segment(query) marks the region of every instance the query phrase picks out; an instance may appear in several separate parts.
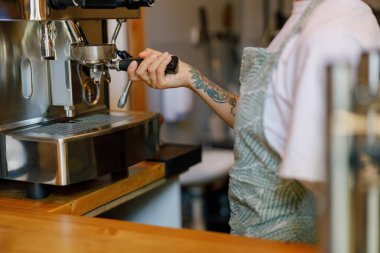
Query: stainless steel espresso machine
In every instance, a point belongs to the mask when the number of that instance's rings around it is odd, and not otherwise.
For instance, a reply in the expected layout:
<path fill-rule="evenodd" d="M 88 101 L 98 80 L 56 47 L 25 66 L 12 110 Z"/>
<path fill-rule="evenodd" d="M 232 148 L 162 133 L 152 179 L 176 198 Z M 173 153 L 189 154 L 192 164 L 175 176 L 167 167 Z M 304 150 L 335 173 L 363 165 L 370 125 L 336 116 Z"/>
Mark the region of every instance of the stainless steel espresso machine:
<path fill-rule="evenodd" d="M 109 71 L 125 70 L 133 58 L 125 51 L 119 50 L 115 44 L 116 38 L 123 22 L 131 18 L 140 18 L 140 7 L 153 5 L 154 0 L 0 0 L 0 178 L 28 182 L 30 186 L 29 197 L 38 198 L 45 196 L 42 185 L 58 185 L 63 186 L 95 178 L 101 175 L 123 171 L 129 166 L 152 156 L 159 150 L 158 124 L 158 115 L 153 113 L 130 112 L 123 114 L 112 114 L 107 111 L 105 91 L 110 81 Z M 110 42 L 104 40 L 104 22 L 107 18 L 118 20 L 118 25 Z M 176 57 L 167 69 L 167 74 L 176 70 Z"/>

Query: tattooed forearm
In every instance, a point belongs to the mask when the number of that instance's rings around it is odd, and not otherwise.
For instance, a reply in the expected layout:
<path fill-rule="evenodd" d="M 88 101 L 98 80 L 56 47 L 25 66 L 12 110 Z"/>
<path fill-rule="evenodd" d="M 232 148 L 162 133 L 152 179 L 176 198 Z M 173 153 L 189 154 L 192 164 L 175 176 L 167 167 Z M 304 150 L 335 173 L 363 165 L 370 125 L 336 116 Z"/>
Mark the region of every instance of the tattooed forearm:
<path fill-rule="evenodd" d="M 218 103 L 228 103 L 231 107 L 230 111 L 233 116 L 235 116 L 236 107 L 237 103 L 237 99 L 236 96 L 230 93 L 225 91 L 220 87 L 211 81 L 203 75 L 197 70 L 191 67 L 190 72 L 195 88 L 198 89 L 203 90 L 212 100 Z"/>
<path fill-rule="evenodd" d="M 230 110 L 231 114 L 235 117 L 236 111 L 237 100 L 236 96 L 235 96 L 231 94 L 230 93 L 229 104 L 231 105 L 231 109 Z"/>

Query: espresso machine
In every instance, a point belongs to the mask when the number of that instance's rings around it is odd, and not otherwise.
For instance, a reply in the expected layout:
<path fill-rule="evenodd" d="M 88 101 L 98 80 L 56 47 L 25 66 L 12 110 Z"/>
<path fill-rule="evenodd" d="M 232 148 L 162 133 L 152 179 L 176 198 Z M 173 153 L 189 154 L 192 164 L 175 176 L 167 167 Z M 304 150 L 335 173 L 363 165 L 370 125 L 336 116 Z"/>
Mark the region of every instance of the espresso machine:
<path fill-rule="evenodd" d="M 380 51 L 372 50 L 362 54 L 359 66 L 354 66 L 343 62 L 335 64 L 329 67 L 327 92 L 328 102 L 327 148 L 328 156 L 327 162 L 328 172 L 328 198 L 325 220 L 321 222 L 329 225 L 322 234 L 327 235 L 325 252 L 334 253 L 380 253 L 380 247 Z"/>
<path fill-rule="evenodd" d="M 140 8 L 153 6 L 154 0 L 0 0 L 0 178 L 25 182 L 29 184 L 28 195 L 33 198 L 45 197 L 44 185 L 64 186 L 92 179 L 105 174 L 115 174 L 126 171 L 127 167 L 153 156 L 159 149 L 159 117 L 156 113 L 142 112 L 110 113 L 107 108 L 107 86 L 110 82 L 110 71 L 125 71 L 132 60 L 141 61 L 118 48 L 115 42 L 121 27 L 126 20 L 140 17 Z M 104 20 L 115 19 L 118 23 L 111 41 L 106 41 L 104 34 Z M 168 68 L 166 73 L 175 73 L 178 59 L 174 57 Z"/>

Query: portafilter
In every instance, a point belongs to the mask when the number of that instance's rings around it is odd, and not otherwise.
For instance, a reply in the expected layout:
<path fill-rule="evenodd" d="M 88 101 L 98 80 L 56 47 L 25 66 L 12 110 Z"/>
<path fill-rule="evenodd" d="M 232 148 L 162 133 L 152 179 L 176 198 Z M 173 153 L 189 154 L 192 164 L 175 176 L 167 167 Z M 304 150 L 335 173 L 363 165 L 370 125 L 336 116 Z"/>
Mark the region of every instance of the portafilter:
<path fill-rule="evenodd" d="M 110 78 L 107 69 L 114 69 L 118 71 L 127 71 L 129 65 L 132 61 L 136 61 L 139 65 L 144 59 L 132 56 L 126 51 L 118 51 L 115 44 L 96 44 L 92 45 L 82 44 L 71 44 L 71 59 L 79 62 L 80 65 L 85 66 L 90 69 L 90 76 L 96 86 L 96 98 L 93 102 L 88 100 L 85 94 L 86 87 L 90 84 L 81 82 L 84 86 L 83 91 L 83 98 L 88 105 L 96 104 L 99 98 L 100 89 L 99 88 L 101 81 L 105 76 L 108 81 Z M 178 56 L 173 56 L 165 71 L 165 74 L 175 74 L 178 70 Z M 119 100 L 118 106 L 121 108 L 125 105 L 127 96 L 132 83 L 130 80 L 125 88 L 123 93 Z"/>

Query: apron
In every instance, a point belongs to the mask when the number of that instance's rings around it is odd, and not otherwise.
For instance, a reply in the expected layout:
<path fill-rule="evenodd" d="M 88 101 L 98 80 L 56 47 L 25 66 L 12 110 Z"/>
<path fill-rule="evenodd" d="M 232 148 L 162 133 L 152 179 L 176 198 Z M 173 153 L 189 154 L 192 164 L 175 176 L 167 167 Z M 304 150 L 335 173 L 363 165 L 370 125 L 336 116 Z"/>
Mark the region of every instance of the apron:
<path fill-rule="evenodd" d="M 276 67 L 281 54 L 292 37 L 298 33 L 310 14 L 323 0 L 312 0 L 284 42 L 274 54 L 262 48 L 245 48 L 243 54 L 240 79 L 241 83 L 240 97 L 238 102 L 234 128 L 235 140 L 234 148 L 235 158 L 235 163 L 230 172 L 229 197 L 231 210 L 230 225 L 232 234 L 282 241 L 312 243 L 316 242 L 315 226 L 316 222 L 315 202 L 311 194 L 299 183 L 295 180 L 283 179 L 278 176 L 279 165 L 282 158 L 270 146 L 264 135 L 263 122 L 263 115 L 264 103 L 269 81 L 273 71 Z"/>

